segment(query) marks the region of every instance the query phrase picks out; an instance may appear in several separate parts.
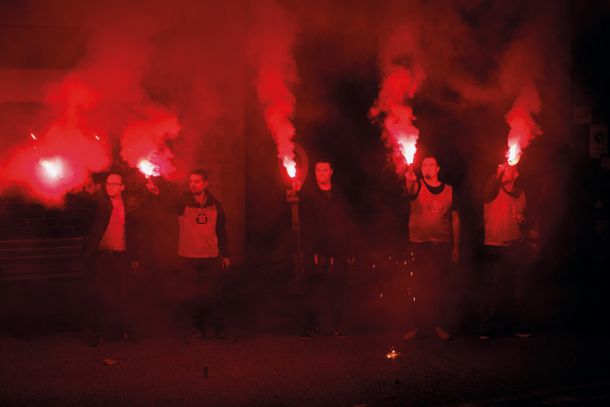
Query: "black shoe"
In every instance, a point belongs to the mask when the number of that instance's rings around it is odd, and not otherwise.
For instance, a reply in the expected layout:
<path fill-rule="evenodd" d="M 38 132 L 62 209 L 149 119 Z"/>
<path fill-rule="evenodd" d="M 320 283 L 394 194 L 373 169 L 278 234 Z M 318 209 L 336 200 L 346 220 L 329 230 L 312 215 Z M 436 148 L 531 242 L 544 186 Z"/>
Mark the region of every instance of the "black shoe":
<path fill-rule="evenodd" d="M 343 339 L 347 338 L 347 336 L 343 331 L 336 329 L 334 329 L 332 333 L 332 336 L 339 339 Z"/>
<path fill-rule="evenodd" d="M 443 328 L 443 327 L 438 326 L 434 328 L 435 333 L 438 338 L 442 340 L 447 341 L 452 339 L 452 335 Z"/>
<path fill-rule="evenodd" d="M 418 333 L 418 329 L 416 328 L 415 328 L 408 331 L 404 334 L 402 339 L 405 341 L 409 341 L 413 340 L 417 337 Z"/>
<path fill-rule="evenodd" d="M 205 334 L 198 330 L 193 330 L 192 332 L 187 335 L 183 338 L 183 342 L 187 344 L 193 343 L 193 342 L 205 340 Z"/>
<path fill-rule="evenodd" d="M 226 343 L 232 344 L 238 342 L 237 338 L 229 335 L 226 335 L 225 331 L 221 330 L 222 331 L 217 331 L 215 334 L 215 339 Z"/>
<path fill-rule="evenodd" d="M 136 344 L 140 342 L 140 340 L 132 334 L 128 333 L 129 332 L 124 332 L 122 336 L 122 340 L 125 342 L 131 343 L 132 344 Z"/>
<path fill-rule="evenodd" d="M 308 329 L 306 329 L 301 333 L 300 338 L 303 339 L 309 339 L 314 337 L 315 335 L 316 337 L 316 330 Z"/>
<path fill-rule="evenodd" d="M 482 323 L 479 328 L 479 339 L 484 340 L 489 340 L 493 338 L 493 334 L 492 329 L 488 323 Z"/>
<path fill-rule="evenodd" d="M 102 334 L 97 333 L 93 335 L 92 336 L 89 343 L 90 347 L 100 347 L 103 343 L 104 341 L 101 335 Z"/>
<path fill-rule="evenodd" d="M 491 331 L 489 330 L 481 330 L 479 333 L 479 339 L 485 341 L 493 339 L 493 335 Z"/>

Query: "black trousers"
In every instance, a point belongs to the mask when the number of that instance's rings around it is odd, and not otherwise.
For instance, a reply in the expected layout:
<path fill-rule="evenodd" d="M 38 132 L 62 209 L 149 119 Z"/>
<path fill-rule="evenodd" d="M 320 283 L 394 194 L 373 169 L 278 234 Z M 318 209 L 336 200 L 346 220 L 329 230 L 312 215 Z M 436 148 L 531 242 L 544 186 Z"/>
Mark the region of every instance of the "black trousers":
<path fill-rule="evenodd" d="M 515 331 L 523 328 L 524 318 L 524 295 L 525 281 L 524 277 L 525 266 L 528 258 L 528 254 L 525 244 L 517 243 L 507 246 L 484 246 L 483 264 L 479 278 L 480 316 L 481 331 L 492 332 L 502 328 Z"/>
<path fill-rule="evenodd" d="M 188 258 L 180 257 L 181 264 L 177 278 L 180 303 L 180 307 L 194 323 L 196 328 L 205 333 L 206 328 L 213 328 L 217 334 L 222 334 L 225 328 L 224 311 L 224 279 L 220 258 Z"/>
<path fill-rule="evenodd" d="M 92 258 L 87 261 L 87 279 L 90 302 L 90 326 L 95 332 L 100 333 L 111 328 L 117 328 L 122 332 L 132 331 L 134 322 L 134 314 L 137 301 L 137 289 L 135 277 L 131 269 L 131 262 L 126 252 L 107 252 L 99 251 L 94 254 Z"/>
<path fill-rule="evenodd" d="M 413 252 L 413 275 L 410 281 L 410 291 L 408 297 L 408 306 L 410 313 L 408 320 L 408 327 L 428 330 L 438 326 L 444 326 L 447 322 L 447 316 L 449 312 L 449 289 L 451 282 L 450 268 L 451 264 L 451 247 L 449 243 L 425 242 L 427 243 L 412 243 L 411 248 Z"/>
<path fill-rule="evenodd" d="M 346 258 L 340 257 L 315 255 L 310 258 L 306 265 L 304 283 L 304 295 L 306 312 L 305 319 L 305 328 L 309 330 L 316 330 L 320 329 L 324 331 L 337 330 L 342 330 L 343 326 L 347 277 Z"/>

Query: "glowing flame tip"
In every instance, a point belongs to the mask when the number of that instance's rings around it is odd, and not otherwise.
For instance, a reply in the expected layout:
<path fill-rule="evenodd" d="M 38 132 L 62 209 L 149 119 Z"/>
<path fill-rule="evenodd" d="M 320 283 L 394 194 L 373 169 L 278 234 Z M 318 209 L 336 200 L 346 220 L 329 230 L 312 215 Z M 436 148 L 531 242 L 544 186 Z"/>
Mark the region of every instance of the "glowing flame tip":
<path fill-rule="evenodd" d="M 55 157 L 47 159 L 40 159 L 39 164 L 43 171 L 45 178 L 50 181 L 54 182 L 58 180 L 64 176 L 64 167 L 63 160 L 59 157 Z"/>
<path fill-rule="evenodd" d="M 417 150 L 416 142 L 412 140 L 406 140 L 402 138 L 398 140 L 401 147 L 401 152 L 405 159 L 409 165 L 413 164 L 415 155 Z"/>
<path fill-rule="evenodd" d="M 283 161 L 283 165 L 286 169 L 287 175 L 291 178 L 295 178 L 297 173 L 296 163 L 292 160 L 286 157 L 284 157 Z"/>
<path fill-rule="evenodd" d="M 509 149 L 506 155 L 508 164 L 512 166 L 513 166 L 517 165 L 520 160 L 522 153 L 520 146 L 516 143 L 509 145 Z"/>
<path fill-rule="evenodd" d="M 139 161 L 137 166 L 140 171 L 144 174 L 146 178 L 150 178 L 152 176 L 159 176 L 160 174 L 160 170 L 159 166 L 156 165 L 150 161 L 146 159 L 143 159 Z"/>

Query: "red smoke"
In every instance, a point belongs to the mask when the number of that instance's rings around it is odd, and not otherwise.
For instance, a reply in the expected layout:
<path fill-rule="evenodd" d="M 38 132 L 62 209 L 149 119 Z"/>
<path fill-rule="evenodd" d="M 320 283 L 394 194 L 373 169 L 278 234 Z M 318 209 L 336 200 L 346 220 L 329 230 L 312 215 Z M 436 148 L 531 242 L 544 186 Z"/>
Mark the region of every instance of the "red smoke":
<path fill-rule="evenodd" d="M 402 63 L 398 61 L 413 60 L 414 46 L 414 41 L 408 32 L 399 32 L 390 37 L 384 47 L 381 61 L 383 78 L 378 98 L 369 112 L 371 119 L 383 118 L 383 125 L 382 136 L 386 146 L 392 149 L 392 157 L 398 174 L 402 175 L 405 171 L 405 166 L 413 163 L 419 131 L 413 124 L 415 118 L 412 108 L 407 102 L 412 99 L 419 88 L 425 76 L 423 69 L 415 63 Z"/>
<path fill-rule="evenodd" d="M 124 131 L 121 138 L 121 157 L 132 167 L 137 167 L 144 175 L 149 176 L 170 175 L 175 169 L 172 160 L 174 156 L 167 143 L 178 135 L 181 128 L 177 117 L 166 109 L 151 106 L 147 110 L 144 117 L 139 120 L 132 121 Z"/>
<path fill-rule="evenodd" d="M 514 103 L 511 109 L 505 116 L 507 123 L 510 127 L 507 144 L 509 148 L 507 154 L 507 160 L 510 165 L 516 165 L 519 161 L 524 149 L 528 147 L 531 141 L 543 132 L 537 124 L 531 114 L 539 114 L 541 109 L 541 103 L 540 96 L 536 88 L 533 84 L 527 84 L 521 91 Z"/>
<path fill-rule="evenodd" d="M 21 186 L 30 195 L 36 199 L 48 205 L 60 205 L 66 193 L 84 183 L 91 172 L 103 171 L 109 164 L 109 156 L 103 143 L 97 140 L 92 132 L 87 132 L 74 126 L 55 124 L 43 137 L 38 137 L 27 145 L 20 146 L 8 159 L 4 166 L 5 170 L 4 177 L 7 181 Z"/>
<path fill-rule="evenodd" d="M 252 58 L 257 71 L 256 86 L 259 99 L 264 108 L 264 116 L 266 124 L 273 137 L 276 144 L 278 157 L 291 177 L 296 176 L 296 168 L 293 139 L 295 135 L 295 129 L 292 119 L 294 115 L 296 100 L 291 88 L 298 81 L 296 65 L 292 53 L 292 49 L 296 35 L 295 24 L 289 16 L 273 2 L 269 1 L 257 6 L 258 19 L 253 26 L 251 48 Z"/>

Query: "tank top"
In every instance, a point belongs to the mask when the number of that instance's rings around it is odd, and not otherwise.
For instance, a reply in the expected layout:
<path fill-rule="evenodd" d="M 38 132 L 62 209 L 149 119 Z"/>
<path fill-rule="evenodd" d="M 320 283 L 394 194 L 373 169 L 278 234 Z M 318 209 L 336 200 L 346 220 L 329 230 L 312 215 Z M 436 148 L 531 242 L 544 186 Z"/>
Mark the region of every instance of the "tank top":
<path fill-rule="evenodd" d="M 410 206 L 409 229 L 410 241 L 415 243 L 434 242 L 449 243 L 451 239 L 451 216 L 453 195 L 452 186 L 445 184 L 441 192 L 437 194 L 431 193 L 423 179 L 420 183 L 420 189 L 416 198 L 411 201 Z"/>
<path fill-rule="evenodd" d="M 524 215 L 526 206 L 526 197 L 523 191 L 516 197 L 512 196 L 501 187 L 497 196 L 490 202 L 484 204 L 485 245 L 492 246 L 507 246 L 514 242 L 522 237 L 520 226 L 517 218 Z"/>

